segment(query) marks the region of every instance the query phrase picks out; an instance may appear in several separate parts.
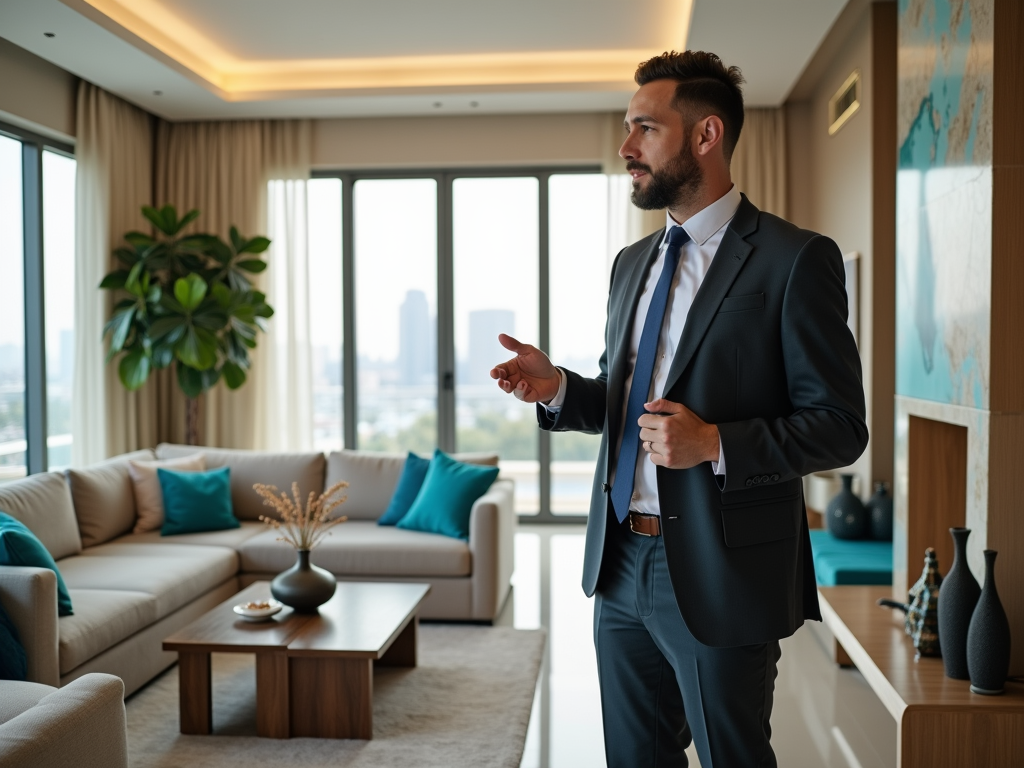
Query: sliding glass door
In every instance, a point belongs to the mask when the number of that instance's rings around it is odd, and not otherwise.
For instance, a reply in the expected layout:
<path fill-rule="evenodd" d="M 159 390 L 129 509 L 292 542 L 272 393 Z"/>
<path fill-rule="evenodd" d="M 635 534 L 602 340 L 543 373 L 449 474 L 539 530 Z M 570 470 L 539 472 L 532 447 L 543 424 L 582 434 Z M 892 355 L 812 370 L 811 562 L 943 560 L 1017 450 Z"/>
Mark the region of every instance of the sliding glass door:
<path fill-rule="evenodd" d="M 26 441 L 24 272 L 23 238 L 22 143 L 0 135 L 0 274 L 4 275 L 0 282 L 0 481 L 24 476 L 27 470 Z"/>
<path fill-rule="evenodd" d="M 501 392 L 489 376 L 490 368 L 512 356 L 496 339 L 502 332 L 549 351 L 554 362 L 585 375 L 595 375 L 602 350 L 609 268 L 623 241 L 629 184 L 589 169 L 570 169 L 323 173 L 309 184 L 312 295 L 316 306 L 313 335 L 316 396 L 314 415 L 318 449 L 330 450 L 343 447 L 397 453 L 413 451 L 427 456 L 436 447 L 449 452 L 498 453 L 503 476 L 516 480 L 516 512 L 541 520 L 581 520 L 586 515 L 600 437 L 539 431 L 534 408 Z"/>

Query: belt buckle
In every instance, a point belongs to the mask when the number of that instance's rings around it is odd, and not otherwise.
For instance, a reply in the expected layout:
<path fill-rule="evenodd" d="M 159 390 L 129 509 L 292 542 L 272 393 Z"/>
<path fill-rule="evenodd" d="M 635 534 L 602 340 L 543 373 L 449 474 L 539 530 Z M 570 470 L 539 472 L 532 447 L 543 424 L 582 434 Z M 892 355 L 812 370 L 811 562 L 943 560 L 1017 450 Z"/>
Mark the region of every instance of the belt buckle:
<path fill-rule="evenodd" d="M 635 514 L 631 512 L 629 516 L 630 527 L 632 532 L 638 535 L 646 537 L 652 537 L 652 534 L 646 533 L 642 531 L 638 530 L 633 526 L 634 515 Z"/>

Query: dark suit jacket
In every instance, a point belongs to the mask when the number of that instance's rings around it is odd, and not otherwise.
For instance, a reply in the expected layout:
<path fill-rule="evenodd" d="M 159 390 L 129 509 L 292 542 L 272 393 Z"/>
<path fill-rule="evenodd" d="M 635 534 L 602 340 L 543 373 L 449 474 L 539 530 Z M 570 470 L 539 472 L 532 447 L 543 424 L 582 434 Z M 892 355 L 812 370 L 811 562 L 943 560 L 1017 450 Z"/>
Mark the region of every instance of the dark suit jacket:
<path fill-rule="evenodd" d="M 848 325 L 843 259 L 836 243 L 755 208 L 744 196 L 692 305 L 668 377 L 663 397 L 685 405 L 704 421 L 718 425 L 726 463 L 726 478 L 715 477 L 708 462 L 687 470 L 657 469 L 658 488 L 668 566 L 680 612 L 692 634 L 705 645 L 725 647 L 761 643 L 791 635 L 807 618 L 820 620 L 800 478 L 808 474 L 851 464 L 860 456 L 868 440 L 858 351 Z M 542 429 L 603 433 L 595 477 L 587 533 L 583 586 L 589 596 L 598 588 L 607 527 L 616 521 L 610 510 L 608 478 L 625 405 L 624 392 L 633 319 L 649 268 L 655 260 L 662 235 L 660 231 L 622 250 L 612 268 L 605 346 L 598 378 L 585 378 L 568 370 L 565 403 L 556 415 L 537 407 Z"/>

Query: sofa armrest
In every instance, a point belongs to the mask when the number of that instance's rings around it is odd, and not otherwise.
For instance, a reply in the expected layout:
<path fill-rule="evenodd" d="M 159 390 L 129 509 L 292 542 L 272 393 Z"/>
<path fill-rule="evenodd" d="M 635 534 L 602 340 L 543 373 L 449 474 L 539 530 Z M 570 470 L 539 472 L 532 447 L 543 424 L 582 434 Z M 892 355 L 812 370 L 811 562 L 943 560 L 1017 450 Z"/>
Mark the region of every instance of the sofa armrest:
<path fill-rule="evenodd" d="M 514 482 L 506 479 L 497 479 L 489 491 L 475 502 L 470 517 L 469 547 L 472 560 L 472 590 L 473 594 L 472 619 L 493 620 L 499 611 L 509 590 L 514 563 L 514 539 L 517 520 L 514 508 Z"/>
<path fill-rule="evenodd" d="M 0 763 L 6 768 L 29 768 L 40 766 L 51 768 L 127 768 L 128 763 L 124 684 L 120 678 L 108 674 L 92 673 L 72 681 L 66 686 L 42 698 L 35 706 L 0 726 Z"/>
<path fill-rule="evenodd" d="M 56 687 L 60 686 L 59 665 L 59 638 L 57 604 L 57 583 L 55 573 L 50 569 L 24 566 L 0 566 L 0 601 L 17 630 L 27 658 L 27 680 Z"/>

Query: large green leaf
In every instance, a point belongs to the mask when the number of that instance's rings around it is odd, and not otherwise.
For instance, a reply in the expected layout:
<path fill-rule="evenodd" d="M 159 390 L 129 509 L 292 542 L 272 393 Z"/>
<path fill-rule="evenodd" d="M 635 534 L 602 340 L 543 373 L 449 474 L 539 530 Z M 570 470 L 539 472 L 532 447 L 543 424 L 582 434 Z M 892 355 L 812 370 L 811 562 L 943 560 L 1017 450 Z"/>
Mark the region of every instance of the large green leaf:
<path fill-rule="evenodd" d="M 199 212 L 196 208 L 187 212 L 176 224 L 173 234 L 176 234 L 193 221 L 199 216 Z"/>
<path fill-rule="evenodd" d="M 246 372 L 239 366 L 231 362 L 225 362 L 222 368 L 222 374 L 228 388 L 234 390 L 242 386 L 246 380 Z"/>
<path fill-rule="evenodd" d="M 187 320 L 183 317 L 176 315 L 159 317 L 149 326 L 149 336 L 155 340 L 162 341 L 166 343 L 172 343 L 180 339 L 188 325 Z"/>
<path fill-rule="evenodd" d="M 177 279 L 174 284 L 174 295 L 177 300 L 186 311 L 192 311 L 198 307 L 206 295 L 208 288 L 206 283 L 199 275 L 192 273 L 183 278 Z"/>
<path fill-rule="evenodd" d="M 236 266 L 240 269 L 253 273 L 262 273 L 267 267 L 267 263 L 257 259 L 250 259 L 248 260 L 239 261 Z"/>
<path fill-rule="evenodd" d="M 231 226 L 229 232 L 230 239 L 233 248 L 236 253 L 241 251 L 245 244 L 244 240 L 239 233 L 235 226 Z"/>
<path fill-rule="evenodd" d="M 116 311 L 106 325 L 105 332 L 109 331 L 111 335 L 110 349 L 112 353 L 119 352 L 124 346 L 132 326 L 132 323 L 135 318 L 136 308 L 135 304 L 131 303 L 129 307 Z"/>
<path fill-rule="evenodd" d="M 179 362 L 176 367 L 179 386 L 188 398 L 193 399 L 197 398 L 203 391 L 202 384 L 202 378 L 200 372 L 185 365 Z"/>
<path fill-rule="evenodd" d="M 271 243 L 270 239 L 264 236 L 256 236 L 244 244 L 241 248 L 237 248 L 238 253 L 247 253 L 256 254 L 261 253 L 267 250 Z"/>
<path fill-rule="evenodd" d="M 151 235 L 136 231 L 129 231 L 124 237 L 125 240 L 138 249 L 150 247 L 156 242 Z"/>
<path fill-rule="evenodd" d="M 216 365 L 217 359 L 218 345 L 216 336 L 208 331 L 200 328 L 188 327 L 183 336 L 176 346 L 176 358 L 186 365 L 200 371 L 209 369 Z"/>
<path fill-rule="evenodd" d="M 150 361 L 143 349 L 136 349 L 129 352 L 122 357 L 118 367 L 119 377 L 123 385 L 130 391 L 135 391 L 142 387 L 146 381 L 150 372 Z"/>
<path fill-rule="evenodd" d="M 104 277 L 99 286 L 102 289 L 123 289 L 129 274 L 128 270 L 115 270 Z"/>

